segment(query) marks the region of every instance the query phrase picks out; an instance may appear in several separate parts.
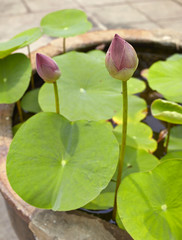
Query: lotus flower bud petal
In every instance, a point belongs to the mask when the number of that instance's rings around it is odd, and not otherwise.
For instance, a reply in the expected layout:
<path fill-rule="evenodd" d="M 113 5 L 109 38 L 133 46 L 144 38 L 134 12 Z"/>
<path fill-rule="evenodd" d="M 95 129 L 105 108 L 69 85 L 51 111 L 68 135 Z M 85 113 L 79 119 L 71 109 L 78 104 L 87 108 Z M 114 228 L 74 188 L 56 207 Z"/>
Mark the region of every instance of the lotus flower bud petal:
<path fill-rule="evenodd" d="M 137 55 L 133 47 L 127 42 L 118 35 L 116 33 L 113 39 L 107 52 L 105 61 L 106 67 L 110 75 L 115 78 L 124 81 L 126 81 L 130 79 L 135 71 L 138 65 L 138 60 Z"/>
<path fill-rule="evenodd" d="M 54 82 L 60 77 L 61 73 L 58 66 L 55 61 L 51 58 L 45 55 L 38 53 L 36 55 L 36 63 L 37 71 L 39 75 L 44 81 L 48 83 L 52 83 Z"/>

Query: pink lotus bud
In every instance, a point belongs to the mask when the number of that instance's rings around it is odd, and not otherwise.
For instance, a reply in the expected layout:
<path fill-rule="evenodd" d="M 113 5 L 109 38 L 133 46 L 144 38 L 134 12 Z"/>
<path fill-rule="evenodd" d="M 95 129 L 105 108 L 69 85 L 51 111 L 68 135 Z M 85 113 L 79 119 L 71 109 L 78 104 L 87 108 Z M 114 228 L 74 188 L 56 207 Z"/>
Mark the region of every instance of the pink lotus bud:
<path fill-rule="evenodd" d="M 54 82 L 60 77 L 61 73 L 58 67 L 58 66 L 55 61 L 51 58 L 45 55 L 38 53 L 36 55 L 36 63 L 37 71 L 39 75 L 44 81 L 48 83 L 52 83 Z"/>
<path fill-rule="evenodd" d="M 115 78 L 120 80 L 125 81 L 129 80 L 135 71 L 138 65 L 138 60 L 137 55 L 133 47 L 127 42 L 118 35 L 116 33 L 114 37 L 106 54 L 106 56 L 105 63 L 108 71 L 111 76 Z"/>

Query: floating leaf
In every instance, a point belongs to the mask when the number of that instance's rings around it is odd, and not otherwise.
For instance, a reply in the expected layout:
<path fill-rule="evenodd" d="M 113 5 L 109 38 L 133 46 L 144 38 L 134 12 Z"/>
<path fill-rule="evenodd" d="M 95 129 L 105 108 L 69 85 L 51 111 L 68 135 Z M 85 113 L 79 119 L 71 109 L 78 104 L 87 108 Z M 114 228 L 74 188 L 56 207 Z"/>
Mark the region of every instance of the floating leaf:
<path fill-rule="evenodd" d="M 40 38 L 42 35 L 41 29 L 37 27 L 33 28 L 32 28 L 22 32 L 18 34 L 14 37 L 13 36 L 12 41 L 13 39 L 17 39 L 17 41 L 20 37 L 22 37 L 20 38 L 25 37 L 26 41 L 21 45 L 21 49 L 22 48 L 28 45 L 29 45 Z"/>
<path fill-rule="evenodd" d="M 94 121 L 112 118 L 116 113 L 120 109 L 122 101 L 121 90 L 121 82 L 117 80 L 112 78 L 107 71 L 104 64 L 98 60 L 88 54 L 75 52 L 70 52 L 63 55 L 56 57 L 55 59 L 60 69 L 62 74 L 60 78 L 57 82 L 58 86 L 60 106 L 60 110 L 61 114 L 71 121 L 80 120 L 94 120 Z M 52 84 L 45 84 L 40 88 L 39 99 L 39 103 L 42 110 L 46 112 L 55 112 L 55 103 L 54 90 Z"/>
<path fill-rule="evenodd" d="M 125 229 L 125 228 L 118 214 L 118 212 L 116 212 L 116 222 L 119 228 L 123 229 L 124 231 Z"/>
<path fill-rule="evenodd" d="M 182 96 L 181 92 L 182 86 L 182 71 L 181 73 L 182 65 L 182 59 L 179 59 L 175 61 L 159 61 L 155 63 L 150 67 L 148 77 L 149 84 L 152 89 L 156 90 L 160 93 L 167 99 L 171 101 L 182 102 Z"/>
<path fill-rule="evenodd" d="M 172 161 L 164 161 L 151 171 L 131 174 L 123 180 L 119 188 L 117 201 L 118 205 L 118 213 L 127 231 L 135 240 L 139 240 L 143 239 L 148 240 L 161 240 L 182 239 L 182 223 L 181 219 L 182 213 L 182 185 L 181 181 L 182 177 L 182 171 L 178 170 L 182 168 L 182 160 L 176 160 Z"/>
<path fill-rule="evenodd" d="M 19 48 L 25 43 L 26 39 L 26 37 L 24 36 L 22 37 L 17 38 L 19 39 L 12 39 L 8 41 L 4 42 L 1 42 L 0 45 L 0 59 L 5 57 L 7 56 L 14 51 Z"/>
<path fill-rule="evenodd" d="M 114 201 L 114 195 L 116 186 L 116 182 L 112 181 L 108 184 L 108 185 L 101 193 L 98 197 L 93 200 L 86 205 L 85 204 L 84 208 L 92 210 L 101 210 L 108 209 L 112 207 L 113 207 Z"/>
<path fill-rule="evenodd" d="M 31 205 L 41 208 L 65 211 L 82 207 L 97 196 L 107 186 L 115 171 L 118 157 L 118 144 L 110 129 L 98 122 L 89 122 L 85 121 L 71 122 L 56 113 L 38 113 L 31 118 L 26 122 L 22 126 L 16 134 L 11 145 L 7 160 L 7 174 L 11 185 L 20 197 Z"/>
<path fill-rule="evenodd" d="M 168 151 L 178 150 L 178 151 L 182 150 L 182 126 L 174 126 L 176 127 L 172 127 L 170 131 L 170 136 L 169 140 Z"/>
<path fill-rule="evenodd" d="M 172 152 L 168 152 L 165 156 L 160 159 L 162 161 L 167 160 L 171 160 L 182 159 L 182 151 L 170 151 Z"/>
<path fill-rule="evenodd" d="M 92 25 L 87 19 L 87 18 L 86 14 L 82 11 L 77 9 L 64 9 L 66 10 L 62 10 L 50 13 L 44 17 L 41 21 L 41 26 L 43 30 L 44 33 L 50 36 L 55 37 L 64 37 L 64 38 L 81 34 L 86 32 L 91 29 Z"/>
<path fill-rule="evenodd" d="M 143 69 L 140 74 L 141 74 L 142 77 L 147 80 L 148 79 L 148 75 L 149 69 Z"/>
<path fill-rule="evenodd" d="M 142 120 L 146 116 L 147 112 L 147 106 L 146 101 L 136 96 L 130 95 L 128 98 L 128 122 L 138 122 Z M 121 103 L 120 111 L 113 117 L 113 121 L 118 124 L 122 124 L 122 119 L 123 111 L 122 106 L 123 108 L 123 104 Z"/>
<path fill-rule="evenodd" d="M 168 60 L 166 61 L 175 61 L 182 58 L 182 54 L 175 53 L 177 54 L 174 54 L 166 59 Z"/>
<path fill-rule="evenodd" d="M 128 85 L 128 94 L 135 94 L 141 92 L 145 89 L 146 85 L 145 85 L 144 81 L 140 80 L 136 78 L 130 78 L 128 82 L 127 81 Z"/>
<path fill-rule="evenodd" d="M 123 169 L 122 178 L 124 178 L 130 174 L 132 173 L 139 172 L 147 171 L 152 169 L 158 165 L 159 164 L 159 160 L 153 155 L 149 153 L 145 150 L 141 149 L 137 149 L 133 147 L 127 146 L 126 146 L 124 163 L 123 165 Z M 116 181 L 117 179 L 117 170 L 116 172 L 112 179 Z"/>
<path fill-rule="evenodd" d="M 5 57 L 7 58 L 1 59 L 0 60 L 0 103 L 6 103 L 8 104 L 13 103 L 17 101 L 21 98 L 28 87 L 30 81 L 31 71 L 31 67 L 30 60 L 23 54 L 18 53 Z"/>
<path fill-rule="evenodd" d="M 14 125 L 12 129 L 13 133 L 13 136 L 15 136 L 15 135 L 19 129 L 22 125 L 24 123 L 19 123 L 15 125 Z"/>
<path fill-rule="evenodd" d="M 125 158 L 123 168 L 122 178 L 124 178 L 128 175 L 135 172 L 141 172 L 153 169 L 153 168 L 159 164 L 159 160 L 154 156 L 146 151 L 141 149 L 137 149 L 132 147 L 127 146 L 126 149 L 125 154 Z M 85 206 L 85 208 L 95 210 L 103 209 L 107 209 L 113 207 L 114 199 L 114 195 L 116 186 L 117 176 L 117 171 L 116 171 L 113 177 L 111 182 L 109 184 L 101 193 L 97 198 L 93 200 Z"/>
<path fill-rule="evenodd" d="M 105 63 L 105 56 L 106 56 L 105 52 L 104 52 L 100 50 L 92 50 L 87 53 L 87 54 L 95 58 L 96 58 L 97 61 L 101 61 L 104 65 Z"/>
<path fill-rule="evenodd" d="M 152 115 L 156 118 L 160 120 L 175 124 L 182 124 L 182 106 L 181 106 L 176 103 L 160 99 L 156 99 L 158 100 L 153 101 L 152 106 L 151 104 Z"/>
<path fill-rule="evenodd" d="M 128 123 L 127 132 L 127 145 L 135 148 L 147 150 L 146 151 L 154 152 L 155 151 L 157 147 L 157 143 L 156 142 L 152 137 L 153 133 L 151 128 L 147 125 L 143 123 L 139 122 L 130 122 Z M 122 125 L 118 125 L 115 129 L 114 127 L 114 133 L 119 143 L 121 142 Z"/>
<path fill-rule="evenodd" d="M 41 109 L 38 102 L 38 97 L 39 89 L 34 89 L 26 93 L 23 97 L 21 101 L 21 106 L 23 110 L 30 112 L 37 113 L 41 111 Z"/>

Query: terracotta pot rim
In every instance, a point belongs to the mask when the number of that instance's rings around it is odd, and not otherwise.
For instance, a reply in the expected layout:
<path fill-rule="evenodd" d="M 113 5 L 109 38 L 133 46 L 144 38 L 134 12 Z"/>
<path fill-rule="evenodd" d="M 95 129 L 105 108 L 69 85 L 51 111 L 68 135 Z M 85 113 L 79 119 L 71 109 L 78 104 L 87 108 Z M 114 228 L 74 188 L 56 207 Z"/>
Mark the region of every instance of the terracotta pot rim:
<path fill-rule="evenodd" d="M 176 48 L 176 51 L 181 50 L 182 52 L 182 34 L 177 32 L 162 30 L 154 30 L 150 31 L 146 30 L 126 29 L 118 29 L 114 30 L 98 31 L 88 33 L 73 37 L 67 39 L 67 48 L 68 50 L 88 48 L 103 43 L 108 43 L 112 40 L 115 33 L 117 33 L 121 36 L 127 40 L 131 42 L 138 42 L 149 44 L 153 43 L 161 45 L 168 47 Z M 4 197 L 8 202 L 12 206 L 16 209 L 17 212 L 25 221 L 30 222 L 32 215 L 37 209 L 24 202 L 11 188 L 8 182 L 6 174 L 6 159 L 9 148 L 12 138 L 11 126 L 12 122 L 11 121 L 13 110 L 14 105 L 0 104 L 0 164 L 0 190 Z M 62 53 L 62 39 L 57 39 L 52 41 L 48 44 L 31 53 L 33 60 L 33 67 L 35 67 L 35 53 L 40 52 L 46 54 L 51 57 Z"/>

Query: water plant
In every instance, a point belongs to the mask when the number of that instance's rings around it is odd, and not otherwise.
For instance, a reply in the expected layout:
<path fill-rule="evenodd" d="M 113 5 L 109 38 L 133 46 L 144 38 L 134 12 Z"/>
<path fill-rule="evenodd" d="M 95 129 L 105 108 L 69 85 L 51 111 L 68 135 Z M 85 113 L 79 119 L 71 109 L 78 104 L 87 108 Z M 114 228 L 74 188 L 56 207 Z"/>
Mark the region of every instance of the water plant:
<path fill-rule="evenodd" d="M 31 75 L 31 63 L 27 57 L 19 53 L 8 55 L 14 50 L 28 42 L 26 34 L 21 34 L 6 44 L 0 46 L 1 65 L 0 76 L 0 103 L 11 103 L 20 101 L 24 109 L 36 113 L 21 125 L 15 135 L 10 147 L 7 159 L 7 176 L 12 187 L 21 198 L 30 204 L 39 208 L 66 211 L 82 208 L 95 210 L 113 208 L 113 218 L 119 227 L 125 229 L 134 239 L 161 240 L 182 239 L 182 186 L 181 181 L 182 151 L 181 144 L 182 129 L 180 125 L 182 121 L 181 112 L 181 73 L 182 61 L 181 56 L 176 55 L 164 61 L 159 61 L 153 64 L 145 73 L 150 87 L 163 95 L 163 100 L 158 99 L 153 102 L 151 108 L 154 118 L 170 123 L 170 135 L 164 142 L 164 147 L 167 154 L 160 159 L 155 156 L 157 142 L 153 137 L 153 130 L 142 121 L 147 115 L 147 105 L 145 101 L 135 95 L 145 89 L 145 82 L 132 77 L 138 65 L 137 54 L 132 46 L 116 34 L 106 54 L 98 50 L 93 50 L 86 53 L 73 51 L 66 52 L 65 38 L 88 31 L 91 25 L 82 11 L 73 9 L 60 11 L 47 15 L 41 22 L 42 32 L 54 36 L 63 37 L 64 54 L 54 57 L 54 60 L 42 54 L 37 54 L 37 71 L 41 78 L 45 81 L 39 89 L 34 89 L 26 93 L 22 100 L 21 99 L 29 84 Z M 58 22 L 58 18 L 66 20 Z"/>

